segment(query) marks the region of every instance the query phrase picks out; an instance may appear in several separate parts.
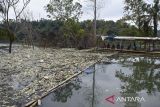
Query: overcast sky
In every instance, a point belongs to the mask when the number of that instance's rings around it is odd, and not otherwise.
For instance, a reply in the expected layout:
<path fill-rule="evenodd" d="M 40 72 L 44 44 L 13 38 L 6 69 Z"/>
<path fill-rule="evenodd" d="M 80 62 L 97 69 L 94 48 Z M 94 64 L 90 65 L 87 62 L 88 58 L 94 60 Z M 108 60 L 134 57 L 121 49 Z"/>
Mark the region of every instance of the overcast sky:
<path fill-rule="evenodd" d="M 110 20 L 114 20 L 115 21 L 123 17 L 124 13 L 123 14 L 124 9 L 123 11 L 124 5 L 124 0 L 97 0 L 98 7 L 102 7 L 99 9 L 98 10 L 98 19 Z M 26 10 L 30 10 L 33 14 L 34 20 L 40 19 L 43 18 L 47 18 L 47 14 L 44 7 L 48 4 L 50 0 L 31 0 L 31 1 Z M 91 4 L 93 3 L 87 2 L 91 0 L 74 0 L 80 2 L 82 4 L 83 8 L 82 7 L 83 12 L 82 16 L 80 18 L 81 22 L 82 20 L 93 19 L 93 8 L 90 7 L 94 6 Z M 149 3 L 153 3 L 153 0 L 145 0 L 145 2 Z M 160 28 L 160 23 L 158 28 L 159 30 Z"/>
<path fill-rule="evenodd" d="M 97 0 L 98 3 L 97 4 L 98 6 L 96 7 L 102 7 L 96 11 L 98 11 L 98 16 L 97 14 L 98 19 L 113 20 L 115 21 L 123 17 L 124 13 L 123 12 L 124 4 L 124 0 Z M 25 10 L 28 11 L 28 10 L 33 13 L 32 14 L 34 18 L 34 20 L 35 20 L 43 18 L 47 18 L 47 14 L 45 9 L 44 7 L 48 4 L 50 0 L 31 0 L 31 1 Z M 75 0 L 73 1 L 77 1 L 81 3 L 82 5 L 82 9 L 83 13 L 81 17 L 80 18 L 81 22 L 82 20 L 93 19 L 93 5 L 90 1 L 89 3 L 90 0 Z M 154 1 L 152 0 L 145 0 L 146 2 L 151 3 Z M 15 15 L 13 13 L 13 10 L 10 14 L 11 17 Z M 20 6 L 19 7 L 20 9 Z"/>
<path fill-rule="evenodd" d="M 103 7 L 100 9 L 98 9 L 98 19 L 112 20 L 116 20 L 121 18 L 123 15 L 123 0 L 96 0 L 100 3 L 98 4 L 103 4 L 99 7 Z M 44 9 L 44 5 L 45 7 L 48 2 L 49 4 L 49 0 L 31 0 L 31 1 L 28 7 L 27 6 L 27 10 L 29 10 L 33 12 L 33 15 L 35 19 L 46 18 L 47 18 L 47 14 L 45 10 Z M 90 5 L 89 5 L 90 3 L 86 0 L 78 0 L 83 6 L 82 11 L 83 9 L 83 14 L 80 19 L 80 20 L 93 19 L 93 11 L 90 10 L 92 10 Z"/>

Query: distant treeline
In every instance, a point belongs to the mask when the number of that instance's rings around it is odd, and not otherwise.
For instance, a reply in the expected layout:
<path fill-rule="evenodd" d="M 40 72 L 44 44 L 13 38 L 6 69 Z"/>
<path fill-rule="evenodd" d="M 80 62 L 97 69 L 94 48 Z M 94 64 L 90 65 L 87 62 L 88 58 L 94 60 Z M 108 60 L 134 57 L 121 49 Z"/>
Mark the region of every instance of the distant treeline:
<path fill-rule="evenodd" d="M 93 22 L 92 20 L 88 20 L 79 22 L 71 19 L 65 22 L 64 22 L 57 20 L 51 21 L 53 20 L 40 19 L 42 20 L 36 21 L 31 21 L 21 20 L 17 23 L 18 27 L 16 33 L 16 41 L 18 42 L 25 43 L 29 45 L 35 45 L 47 47 L 51 46 L 58 47 L 72 47 L 81 49 L 86 48 L 94 47 L 96 44 L 96 37 L 93 36 Z M 152 36 L 153 32 L 151 28 L 150 33 L 150 35 L 145 35 L 145 32 L 139 32 L 138 28 L 136 26 L 128 24 L 123 20 L 119 20 L 115 22 L 113 21 L 97 20 L 97 35 L 101 36 L 102 35 L 109 35 L 128 36 Z M 10 29 L 14 29 L 15 24 L 13 20 L 11 25 L 12 25 Z M 0 37 L 2 40 L 3 36 L 4 35 L 1 35 Z M 1 26 L 3 27 L 3 23 Z"/>

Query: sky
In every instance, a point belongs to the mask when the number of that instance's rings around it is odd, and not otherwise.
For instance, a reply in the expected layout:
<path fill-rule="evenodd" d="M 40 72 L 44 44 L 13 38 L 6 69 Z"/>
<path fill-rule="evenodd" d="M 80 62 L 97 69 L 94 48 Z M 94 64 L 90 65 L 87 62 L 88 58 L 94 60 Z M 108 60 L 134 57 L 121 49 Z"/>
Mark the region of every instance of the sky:
<path fill-rule="evenodd" d="M 124 5 L 123 0 L 97 0 L 98 3 L 96 4 L 98 5 L 97 8 L 98 8 L 97 10 L 98 16 L 97 14 L 98 19 L 113 20 L 115 21 L 123 17 L 124 13 L 123 15 L 123 9 Z M 83 3 L 83 8 L 84 14 L 82 16 L 82 20 L 90 18 L 93 18 L 93 14 L 89 14 L 89 13 L 93 13 L 93 10 L 92 12 L 90 8 L 90 12 L 88 8 L 89 7 L 87 3 Z"/>
<path fill-rule="evenodd" d="M 101 9 L 98 9 L 98 19 L 113 20 L 115 21 L 119 19 L 123 16 L 123 9 L 124 5 L 123 4 L 123 0 L 97 0 L 98 4 L 98 7 L 101 7 Z M 34 19 L 47 18 L 47 14 L 44 8 L 44 6 L 46 6 L 49 1 L 50 0 L 31 0 L 31 1 L 26 10 L 28 10 L 32 12 Z M 83 8 L 82 7 L 83 12 L 82 17 L 81 15 L 80 20 L 93 19 L 93 9 L 90 7 L 93 7 L 89 4 L 93 4 L 88 2 L 90 0 L 76 0 L 78 1 L 82 4 Z M 99 4 L 103 4 L 104 5 L 99 5 Z"/>
<path fill-rule="evenodd" d="M 97 11 L 98 15 L 97 14 L 97 19 L 112 20 L 116 21 L 120 19 L 124 16 L 124 9 L 123 11 L 124 7 L 124 0 L 97 0 L 98 4 L 97 2 L 98 7 Z M 31 1 L 25 10 L 26 11 L 30 11 L 28 12 L 32 13 L 32 20 L 38 20 L 42 18 L 48 18 L 47 15 L 46 11 L 44 7 L 48 4 L 50 0 L 31 0 Z M 77 1 L 82 4 L 82 9 L 83 13 L 81 17 L 79 18 L 80 20 L 81 21 L 89 19 L 93 19 L 94 18 L 93 11 L 93 3 L 88 1 L 91 1 L 89 0 L 75 0 L 73 1 Z M 149 3 L 153 3 L 153 0 L 145 0 L 145 2 Z M 9 16 L 11 17 L 14 16 L 14 12 L 12 11 L 11 11 Z M 18 7 L 20 10 L 21 6 L 21 2 L 20 5 Z M 160 28 L 160 23 L 158 28 L 159 30 Z"/>
<path fill-rule="evenodd" d="M 124 5 L 124 0 L 97 0 L 98 3 L 97 4 L 98 10 L 97 8 L 98 13 L 97 17 L 99 17 L 96 19 L 114 20 L 115 21 L 123 17 L 124 13 L 123 14 L 124 9 L 123 11 Z M 40 19 L 43 18 L 47 18 L 47 14 L 45 9 L 44 7 L 48 4 L 50 0 L 31 0 L 31 1 L 25 10 L 26 11 L 27 11 L 31 12 L 34 20 Z M 79 17 L 80 21 L 89 19 L 93 19 L 93 3 L 89 2 L 91 0 L 75 0 L 73 1 L 77 1 L 81 3 L 82 5 L 82 9 L 83 13 L 81 17 L 80 18 Z M 14 12 L 12 10 L 10 13 L 10 17 L 14 16 Z M 147 2 L 151 3 L 154 0 L 144 0 Z M 19 10 L 21 10 L 21 5 L 18 6 Z"/>
<path fill-rule="evenodd" d="M 116 21 L 120 19 L 124 16 L 124 0 L 97 0 L 98 4 L 97 2 L 98 7 L 97 12 L 98 13 L 97 18 L 98 19 L 111 20 Z M 31 1 L 27 8 L 25 9 L 28 10 L 32 13 L 33 17 L 34 21 L 35 20 L 39 19 L 38 20 L 42 18 L 47 18 L 47 14 L 45 9 L 44 7 L 48 4 L 50 0 L 31 0 Z M 73 1 L 77 1 L 82 4 L 82 9 L 83 13 L 81 17 L 79 18 L 80 20 L 81 21 L 89 19 L 93 19 L 94 18 L 93 11 L 93 3 L 89 2 L 91 0 L 75 0 Z M 153 0 L 145 0 L 145 2 L 149 3 L 153 3 Z M 160 28 L 160 23 L 158 28 L 159 30 Z M 13 15 L 13 14 L 14 13 L 10 14 Z"/>

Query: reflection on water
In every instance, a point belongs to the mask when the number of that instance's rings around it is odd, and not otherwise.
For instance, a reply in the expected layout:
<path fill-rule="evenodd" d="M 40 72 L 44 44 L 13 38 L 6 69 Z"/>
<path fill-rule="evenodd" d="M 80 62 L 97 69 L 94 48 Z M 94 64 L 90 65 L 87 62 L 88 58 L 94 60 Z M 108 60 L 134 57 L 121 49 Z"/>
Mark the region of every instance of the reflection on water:
<path fill-rule="evenodd" d="M 73 94 L 72 90 L 78 90 L 82 87 L 80 85 L 80 81 L 77 77 L 75 80 L 70 82 L 71 83 L 66 84 L 65 87 L 62 87 L 57 90 L 53 93 L 52 92 L 52 96 L 51 100 L 54 102 L 60 102 L 64 103 L 67 102 L 67 99 L 71 98 Z"/>
<path fill-rule="evenodd" d="M 160 61 L 158 57 L 143 57 L 145 56 L 137 57 L 127 57 L 117 56 L 119 57 L 110 58 L 105 62 L 109 61 L 113 63 L 103 63 L 97 64 L 94 66 L 92 66 L 88 69 L 81 75 L 64 86 L 53 92 L 53 93 L 46 97 L 42 100 L 42 105 L 39 107 L 159 107 L 160 103 Z M 111 104 L 105 100 L 108 96 L 112 96 L 110 95 L 117 95 L 125 97 L 134 96 L 142 96 L 144 97 L 146 101 L 144 102 L 130 102 Z"/>
<path fill-rule="evenodd" d="M 93 79 L 92 90 L 93 88 L 92 93 L 92 107 L 96 106 L 95 105 L 95 72 L 96 74 L 95 69 L 95 64 L 94 66 L 93 75 Z"/>
<path fill-rule="evenodd" d="M 138 61 L 133 62 L 131 68 L 132 66 L 133 71 L 132 74 L 126 75 L 125 72 L 121 71 L 117 71 L 116 73 L 116 77 L 120 79 L 120 80 L 125 84 L 121 86 L 122 91 L 123 90 L 122 94 L 125 93 L 134 93 L 134 95 L 138 96 L 138 92 L 144 91 L 150 95 L 156 95 L 156 92 L 160 92 L 160 71 L 158 71 L 160 67 L 160 66 L 155 64 L 155 59 L 151 59 L 147 57 L 143 58 L 142 57 L 138 58 Z M 134 104 L 135 107 L 140 107 L 140 104 Z M 129 107 L 126 105 L 132 105 L 126 102 L 125 107 Z"/>

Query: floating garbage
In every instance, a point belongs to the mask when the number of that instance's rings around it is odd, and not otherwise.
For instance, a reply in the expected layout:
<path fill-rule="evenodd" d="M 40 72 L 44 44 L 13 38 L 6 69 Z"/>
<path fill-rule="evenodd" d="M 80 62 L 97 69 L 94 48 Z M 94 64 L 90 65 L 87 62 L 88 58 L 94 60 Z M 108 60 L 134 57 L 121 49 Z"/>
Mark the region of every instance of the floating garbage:
<path fill-rule="evenodd" d="M 20 102 L 21 103 L 25 103 L 44 93 L 45 92 L 55 86 L 59 83 L 65 80 L 70 77 L 76 73 L 75 71 L 84 69 L 93 64 L 98 60 L 103 58 L 103 57 L 109 55 L 107 54 L 101 54 L 88 52 L 85 50 L 81 50 L 81 51 L 73 49 L 56 49 L 48 48 L 44 50 L 40 48 L 36 47 L 34 49 L 21 46 L 17 46 L 13 45 L 13 50 L 11 54 L 0 54 L 1 61 L 0 62 L 0 83 L 4 83 L 3 84 L 0 88 L 0 93 L 1 99 L 5 100 L 2 102 L 0 99 L 0 105 L 5 105 L 5 107 L 14 103 Z M 91 67 L 84 71 L 89 74 L 93 72 L 93 68 Z M 14 99 L 10 99 L 9 95 L 10 96 L 14 96 Z M 5 93 L 5 96 L 2 94 Z M 8 102 L 9 103 L 4 103 L 4 102 Z M 12 104 L 15 105 L 17 104 Z"/>
<path fill-rule="evenodd" d="M 87 74 L 92 74 L 94 72 L 95 68 L 94 66 L 91 66 L 87 68 L 84 72 Z"/>

